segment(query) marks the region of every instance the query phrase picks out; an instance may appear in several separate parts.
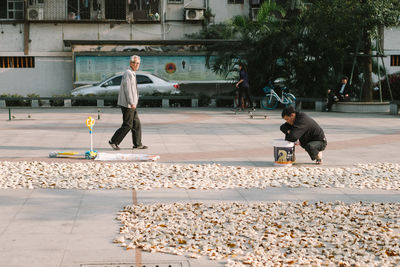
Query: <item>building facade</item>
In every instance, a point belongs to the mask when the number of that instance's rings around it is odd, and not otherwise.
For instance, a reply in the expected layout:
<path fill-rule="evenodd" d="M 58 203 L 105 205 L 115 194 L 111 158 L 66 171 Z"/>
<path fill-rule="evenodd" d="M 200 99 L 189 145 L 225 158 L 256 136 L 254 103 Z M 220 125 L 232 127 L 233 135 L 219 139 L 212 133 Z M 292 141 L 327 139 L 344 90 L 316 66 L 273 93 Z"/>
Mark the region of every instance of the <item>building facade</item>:
<path fill-rule="evenodd" d="M 249 1 L 231 0 L 218 1 L 208 0 L 51 0 L 0 0 L 0 94 L 18 94 L 22 95 L 35 94 L 42 96 L 47 96 L 68 94 L 75 85 L 80 83 L 76 74 L 75 49 L 80 53 L 92 54 L 98 56 L 103 54 L 129 57 L 134 53 L 145 55 L 158 52 L 161 45 L 152 45 L 153 51 L 149 51 L 146 41 L 153 44 L 158 41 L 179 40 L 185 39 L 186 34 L 196 33 L 201 29 L 205 10 L 210 7 L 216 15 L 214 19 L 218 22 L 223 21 L 235 15 L 249 15 Z M 93 63 L 97 69 L 97 73 L 102 70 L 101 60 Z M 94 75 L 91 79 L 84 82 L 94 82 L 105 77 Z M 77 40 L 81 43 L 75 47 L 74 43 L 66 45 L 66 40 Z M 83 62 L 78 68 L 85 68 Z M 127 61 L 123 67 L 129 66 Z M 135 41 L 141 41 L 139 46 Z"/>
<path fill-rule="evenodd" d="M 0 0 L 0 94 L 18 94 L 22 95 L 35 94 L 42 96 L 64 95 L 69 94 L 72 88 L 80 84 L 99 81 L 109 75 L 122 70 L 129 64 L 125 61 L 131 54 L 140 54 L 145 60 L 142 68 L 173 80 L 196 79 L 194 80 L 219 79 L 204 69 L 204 52 L 201 47 L 207 44 L 188 41 L 186 35 L 198 32 L 201 28 L 208 8 L 213 12 L 212 22 L 217 23 L 225 21 L 236 15 L 255 16 L 259 5 L 264 1 L 256 0 L 49 0 Z M 385 29 L 385 52 L 391 58 L 385 58 L 386 66 L 395 65 L 399 66 L 398 58 L 400 54 L 400 33 L 398 29 Z M 176 72 L 168 71 L 166 66 L 175 66 Z M 390 71 L 399 71 L 400 67 L 393 66 Z"/>

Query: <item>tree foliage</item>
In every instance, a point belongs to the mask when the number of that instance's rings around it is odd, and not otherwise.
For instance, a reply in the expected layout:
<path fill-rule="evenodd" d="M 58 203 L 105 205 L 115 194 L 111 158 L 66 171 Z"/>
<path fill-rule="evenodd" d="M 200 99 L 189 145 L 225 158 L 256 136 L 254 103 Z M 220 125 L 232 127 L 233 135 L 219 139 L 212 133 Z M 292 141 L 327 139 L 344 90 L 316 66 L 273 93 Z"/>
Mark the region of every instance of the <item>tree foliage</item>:
<path fill-rule="evenodd" d="M 371 39 L 378 38 L 377 31 L 377 27 L 398 25 L 400 21 L 400 2 L 396 0 L 316 0 L 311 8 L 305 15 L 305 24 L 308 30 L 308 38 L 310 46 L 320 50 L 321 56 L 325 52 L 324 58 L 329 62 L 333 70 L 333 76 L 339 77 L 343 74 L 349 75 L 354 61 L 357 63 L 354 75 L 354 83 L 362 100 L 372 101 L 372 46 Z M 335 60 L 335 53 L 337 57 Z"/>
<path fill-rule="evenodd" d="M 299 6 L 294 10 L 290 4 L 294 1 L 276 1 L 284 5 L 279 5 L 274 1 L 265 1 L 260 8 L 257 18 L 253 20 L 242 16 L 237 16 L 231 19 L 228 23 L 211 25 L 193 37 L 211 39 L 237 39 L 230 44 L 219 44 L 209 48 L 209 55 L 217 53 L 218 57 L 213 63 L 213 70 L 221 74 L 225 74 L 234 71 L 234 65 L 239 60 L 247 62 L 251 88 L 254 94 L 262 94 L 261 88 L 268 82 L 281 77 L 285 79 L 290 88 L 294 89 L 295 93 L 301 96 L 325 96 L 327 88 L 334 86 L 340 79 L 342 75 L 350 76 L 355 62 L 354 73 L 352 83 L 356 93 L 364 100 L 372 100 L 372 83 L 371 79 L 372 65 L 371 55 L 372 47 L 371 39 L 377 38 L 377 27 L 399 25 L 400 19 L 400 0 L 314 0 L 312 6 L 306 9 Z"/>

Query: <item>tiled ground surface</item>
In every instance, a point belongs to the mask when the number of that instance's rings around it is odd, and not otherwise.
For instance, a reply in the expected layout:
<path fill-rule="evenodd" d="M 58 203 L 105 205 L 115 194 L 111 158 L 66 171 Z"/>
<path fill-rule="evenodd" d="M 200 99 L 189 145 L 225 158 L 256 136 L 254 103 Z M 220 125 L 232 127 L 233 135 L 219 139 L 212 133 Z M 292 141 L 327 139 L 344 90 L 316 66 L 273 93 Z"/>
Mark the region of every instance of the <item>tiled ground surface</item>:
<path fill-rule="evenodd" d="M 400 202 L 399 191 L 307 188 L 270 188 L 265 190 L 257 189 L 243 189 L 218 191 L 207 190 L 160 189 L 151 191 L 109 190 L 0 190 L 0 266 L 79 266 L 86 263 L 131 263 L 137 261 L 145 263 L 169 262 L 174 263 L 182 261 L 185 266 L 222 266 L 225 261 L 209 261 L 204 258 L 196 260 L 174 255 L 142 253 L 133 250 L 127 251 L 112 243 L 119 226 L 115 219 L 116 214 L 123 206 L 138 203 L 177 202 L 266 201 L 337 201 L 351 202 L 358 201 Z M 278 127 L 283 122 L 278 111 L 268 112 L 270 119 L 251 119 L 245 114 L 234 115 L 229 109 L 141 109 L 140 116 L 143 126 L 143 143 L 150 146 L 149 150 L 139 152 L 161 155 L 160 162 L 175 163 L 218 163 L 226 165 L 268 167 L 273 166 L 272 141 L 282 137 Z M 69 150 L 83 152 L 89 149 L 89 134 L 84 122 L 89 115 L 97 118 L 97 108 L 80 109 L 24 109 L 13 111 L 14 120 L 8 122 L 8 110 L 0 110 L 0 160 L 10 160 L 14 161 L 29 160 L 85 162 L 83 159 L 48 159 L 48 153 L 52 151 Z M 328 147 L 324 155 L 326 167 L 347 166 L 358 163 L 377 162 L 389 162 L 400 163 L 398 153 L 400 146 L 400 118 L 396 116 L 365 114 L 323 113 L 309 112 L 321 125 L 327 135 Z M 122 121 L 119 109 L 104 108 L 94 128 L 94 146 L 97 151 L 112 152 L 106 143 Z M 297 165 L 314 167 L 307 154 L 301 149 L 296 149 Z M 131 150 L 129 135 L 121 145 L 123 153 L 139 153 Z"/>

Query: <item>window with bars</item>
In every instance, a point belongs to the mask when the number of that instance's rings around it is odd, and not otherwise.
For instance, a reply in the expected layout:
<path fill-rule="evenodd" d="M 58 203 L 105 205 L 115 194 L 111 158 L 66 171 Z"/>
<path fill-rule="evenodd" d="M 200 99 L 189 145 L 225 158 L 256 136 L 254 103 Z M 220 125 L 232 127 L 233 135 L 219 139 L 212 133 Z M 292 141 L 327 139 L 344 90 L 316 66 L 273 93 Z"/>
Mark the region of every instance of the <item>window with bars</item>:
<path fill-rule="evenodd" d="M 160 21 L 160 0 L 25 0 L 0 0 L 0 20 L 24 20 L 24 6 L 26 2 L 28 15 L 27 20 L 58 20 L 62 21 L 67 20 L 125 20 L 132 17 L 134 21 Z M 166 0 L 168 3 L 183 4 L 184 0 Z M 36 12 L 42 12 L 42 16 L 29 16 L 29 11 Z"/>
<path fill-rule="evenodd" d="M 0 0 L 0 20 L 23 20 L 24 18 L 24 0 Z"/>
<path fill-rule="evenodd" d="M 44 0 L 29 0 L 28 3 L 29 6 L 35 6 L 44 4 Z"/>
<path fill-rule="evenodd" d="M 90 19 L 90 4 L 89 0 L 82 1 L 80 0 L 69 0 L 67 1 L 68 5 L 67 11 L 68 13 L 68 18 L 71 19 Z"/>
<path fill-rule="evenodd" d="M 35 66 L 35 58 L 33 57 L 0 57 L 0 68 L 34 68 Z"/>
<path fill-rule="evenodd" d="M 400 66 L 400 55 L 391 55 L 390 67 L 391 66 Z"/>
<path fill-rule="evenodd" d="M 228 0 L 228 4 L 243 4 L 244 2 L 244 0 Z"/>
<path fill-rule="evenodd" d="M 145 0 L 128 0 L 129 8 L 129 12 L 131 12 L 134 20 L 137 21 L 143 20 L 146 21 L 152 20 L 155 21 L 159 21 L 160 17 L 160 1 L 158 0 L 151 0 L 153 1 Z"/>

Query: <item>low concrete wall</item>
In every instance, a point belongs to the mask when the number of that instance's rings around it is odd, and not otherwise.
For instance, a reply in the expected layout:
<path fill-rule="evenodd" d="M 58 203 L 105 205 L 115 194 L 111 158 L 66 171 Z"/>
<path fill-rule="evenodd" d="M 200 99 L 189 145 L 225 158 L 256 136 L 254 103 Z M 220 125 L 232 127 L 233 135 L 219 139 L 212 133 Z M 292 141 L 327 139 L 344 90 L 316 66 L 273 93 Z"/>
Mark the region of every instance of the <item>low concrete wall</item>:
<path fill-rule="evenodd" d="M 344 112 L 363 113 L 389 113 L 390 111 L 390 103 L 388 102 L 339 102 L 332 105 L 332 111 L 337 112 Z"/>

